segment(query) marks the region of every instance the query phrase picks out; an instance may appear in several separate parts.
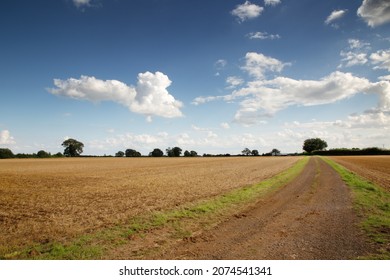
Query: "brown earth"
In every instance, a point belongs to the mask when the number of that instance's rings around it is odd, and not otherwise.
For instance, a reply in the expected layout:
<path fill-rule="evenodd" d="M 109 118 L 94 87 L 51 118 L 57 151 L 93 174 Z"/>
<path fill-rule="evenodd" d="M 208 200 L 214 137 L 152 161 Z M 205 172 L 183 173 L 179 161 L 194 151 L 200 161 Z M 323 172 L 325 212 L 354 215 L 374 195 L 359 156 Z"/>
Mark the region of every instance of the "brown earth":
<path fill-rule="evenodd" d="M 202 233 L 196 236 L 180 241 L 160 254 L 156 259 L 288 259 L 354 259 L 368 254 L 374 250 L 357 224 L 359 220 L 353 210 L 350 191 L 338 175 L 332 168 L 319 158 L 311 158 L 304 170 L 295 180 L 271 195 L 261 200 L 252 208 L 220 224 L 213 229 Z"/>
<path fill-rule="evenodd" d="M 61 242 L 119 224 L 124 223 L 133 217 L 150 213 L 154 211 L 162 211 L 217 196 L 243 186 L 254 184 L 271 177 L 290 167 L 300 159 L 300 157 L 241 157 L 219 158 L 182 158 L 72 158 L 50 159 L 22 159 L 0 160 L 0 256 L 6 252 L 14 252 L 15 248 L 56 241 Z"/>
<path fill-rule="evenodd" d="M 351 171 L 383 187 L 390 192 L 390 156 L 332 156 L 331 159 L 344 166 Z"/>

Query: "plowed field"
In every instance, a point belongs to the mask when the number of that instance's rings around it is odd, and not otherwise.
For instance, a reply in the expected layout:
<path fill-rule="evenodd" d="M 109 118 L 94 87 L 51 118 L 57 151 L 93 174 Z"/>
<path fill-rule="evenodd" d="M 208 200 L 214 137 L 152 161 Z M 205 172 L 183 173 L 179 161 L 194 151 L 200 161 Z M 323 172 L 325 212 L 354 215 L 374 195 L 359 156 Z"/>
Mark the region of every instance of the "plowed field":
<path fill-rule="evenodd" d="M 341 164 L 347 168 L 351 171 L 385 188 L 390 191 L 390 156 L 332 156 L 331 159 Z"/>
<path fill-rule="evenodd" d="M 0 256 L 8 247 L 17 247 L 28 246 L 33 243 L 43 244 L 55 241 L 62 241 L 125 221 L 131 217 L 157 210 L 173 209 L 177 206 L 213 197 L 243 186 L 253 184 L 269 178 L 291 166 L 301 158 L 297 157 L 234 157 L 230 158 L 135 158 L 78 158 L 18 160 L 0 160 Z"/>

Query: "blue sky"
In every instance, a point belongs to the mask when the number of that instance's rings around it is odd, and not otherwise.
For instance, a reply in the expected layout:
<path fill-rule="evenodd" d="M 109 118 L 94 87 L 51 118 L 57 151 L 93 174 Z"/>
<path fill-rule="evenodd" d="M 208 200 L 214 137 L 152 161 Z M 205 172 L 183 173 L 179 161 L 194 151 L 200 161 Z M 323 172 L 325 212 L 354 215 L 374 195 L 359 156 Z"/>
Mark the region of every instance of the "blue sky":
<path fill-rule="evenodd" d="M 283 152 L 300 152 L 305 138 L 321 137 L 331 147 L 361 147 L 376 146 L 390 148 L 390 2 L 385 0 L 326 1 L 304 0 L 206 0 L 55 0 L 17 1 L 5 0 L 0 5 L 0 147 L 8 147 L 15 153 L 32 153 L 42 149 L 54 153 L 63 150 L 61 143 L 68 138 L 75 138 L 85 144 L 84 154 L 111 154 L 131 147 L 146 155 L 155 148 L 164 149 L 175 146 L 201 153 L 238 153 L 245 148 L 256 149 L 263 153 L 277 148 Z"/>

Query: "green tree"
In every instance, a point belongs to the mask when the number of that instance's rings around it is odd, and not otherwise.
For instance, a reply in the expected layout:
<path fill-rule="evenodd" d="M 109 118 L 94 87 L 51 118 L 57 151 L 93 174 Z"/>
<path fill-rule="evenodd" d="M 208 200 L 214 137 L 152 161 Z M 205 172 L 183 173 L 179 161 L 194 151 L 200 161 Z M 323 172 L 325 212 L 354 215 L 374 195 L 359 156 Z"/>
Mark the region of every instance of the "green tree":
<path fill-rule="evenodd" d="M 163 152 L 161 149 L 155 148 L 150 154 L 150 156 L 155 157 L 162 157 L 164 153 Z"/>
<path fill-rule="evenodd" d="M 41 150 L 39 152 L 38 150 L 37 157 L 42 158 L 47 158 L 51 156 L 50 153 L 45 152 L 47 151 Z"/>
<path fill-rule="evenodd" d="M 140 157 L 141 155 L 141 153 L 133 149 L 127 149 L 125 152 L 126 157 Z"/>
<path fill-rule="evenodd" d="M 191 154 L 187 149 L 184 153 L 185 158 L 186 157 L 190 157 L 191 155 Z"/>
<path fill-rule="evenodd" d="M 271 155 L 276 156 L 281 154 L 280 150 L 279 150 L 275 148 L 273 150 L 272 148 Z"/>
<path fill-rule="evenodd" d="M 115 155 L 115 157 L 124 157 L 125 153 L 122 151 L 118 151 Z"/>
<path fill-rule="evenodd" d="M 252 150 L 251 152 L 252 156 L 259 156 L 259 154 L 258 150 Z"/>
<path fill-rule="evenodd" d="M 191 157 L 197 157 L 198 155 L 196 151 L 191 150 L 190 153 Z"/>
<path fill-rule="evenodd" d="M 248 148 L 244 148 L 246 149 L 242 150 L 241 154 L 242 152 L 242 154 L 247 156 L 251 155 L 252 151 Z"/>
<path fill-rule="evenodd" d="M 311 153 L 314 151 L 319 151 L 323 150 L 328 146 L 326 142 L 326 141 L 323 140 L 319 138 L 313 138 L 309 139 L 306 139 L 303 144 L 303 150 L 309 153 Z"/>
<path fill-rule="evenodd" d="M 63 148 L 64 147 L 65 147 L 64 154 L 65 156 L 70 157 L 75 157 L 80 156 L 80 155 L 83 151 L 84 145 L 83 143 L 71 138 L 66 140 L 62 143 Z"/>
<path fill-rule="evenodd" d="M 0 148 L 0 159 L 13 158 L 14 156 L 13 152 L 10 149 L 6 148 Z"/>
<path fill-rule="evenodd" d="M 166 149 L 166 154 L 167 152 L 168 157 L 180 157 L 182 150 L 180 147 L 177 147 L 171 148 L 170 147 Z"/>

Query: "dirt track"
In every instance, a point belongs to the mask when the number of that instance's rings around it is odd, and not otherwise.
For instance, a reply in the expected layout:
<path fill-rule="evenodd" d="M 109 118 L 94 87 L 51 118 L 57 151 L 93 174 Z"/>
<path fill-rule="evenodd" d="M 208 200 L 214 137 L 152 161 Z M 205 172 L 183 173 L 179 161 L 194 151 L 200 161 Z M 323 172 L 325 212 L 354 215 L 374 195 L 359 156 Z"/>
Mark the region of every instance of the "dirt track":
<path fill-rule="evenodd" d="M 333 169 L 319 158 L 311 158 L 304 171 L 292 182 L 275 193 L 259 202 L 251 209 L 232 218 L 209 231 L 180 242 L 163 253 L 159 258 L 166 259 L 353 259 L 372 252 L 372 248 L 364 237 L 362 232 L 357 225 L 358 219 L 352 208 L 351 196 L 348 188 Z"/>

